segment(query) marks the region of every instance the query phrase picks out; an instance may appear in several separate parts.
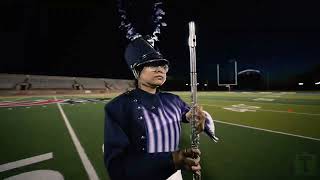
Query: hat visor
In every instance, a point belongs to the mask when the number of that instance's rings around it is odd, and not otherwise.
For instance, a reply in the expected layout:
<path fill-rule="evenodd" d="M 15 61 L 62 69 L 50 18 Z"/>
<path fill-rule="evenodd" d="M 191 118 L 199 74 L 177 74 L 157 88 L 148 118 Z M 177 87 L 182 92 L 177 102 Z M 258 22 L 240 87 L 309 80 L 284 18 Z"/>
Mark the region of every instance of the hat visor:
<path fill-rule="evenodd" d="M 143 65 L 142 66 L 145 64 L 149 63 L 162 61 L 164 63 L 169 65 L 169 61 L 165 59 L 151 59 L 147 61 L 146 61 L 136 64 L 136 66 L 135 67 Z"/>

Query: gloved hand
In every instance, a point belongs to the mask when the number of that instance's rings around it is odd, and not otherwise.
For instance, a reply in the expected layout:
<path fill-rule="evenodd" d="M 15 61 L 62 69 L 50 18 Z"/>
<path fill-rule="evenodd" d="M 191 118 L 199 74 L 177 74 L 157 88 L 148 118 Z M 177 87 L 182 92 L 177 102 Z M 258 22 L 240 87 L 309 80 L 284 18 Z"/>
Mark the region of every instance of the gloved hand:
<path fill-rule="evenodd" d="M 202 106 L 197 105 L 195 106 L 196 110 L 195 117 L 196 117 L 196 121 L 197 133 L 201 133 L 203 130 L 214 142 L 218 142 L 219 139 L 215 136 L 215 126 L 213 120 L 213 119 L 209 113 L 203 110 Z M 189 122 L 191 121 L 191 109 L 190 111 L 186 113 L 186 117 Z"/>
<path fill-rule="evenodd" d="M 202 106 L 196 105 L 195 108 L 195 115 L 197 131 L 198 134 L 202 132 L 205 128 L 205 124 L 206 116 L 205 112 L 203 110 Z M 191 109 L 190 111 L 186 113 L 186 117 L 189 122 L 191 122 L 192 115 L 191 113 Z"/>
<path fill-rule="evenodd" d="M 173 152 L 172 153 L 173 161 L 176 169 L 182 169 L 186 170 L 191 171 L 194 173 L 200 173 L 201 168 L 200 163 L 200 155 L 201 153 L 199 149 L 195 149 L 189 148 L 187 149 L 180 150 Z"/>
<path fill-rule="evenodd" d="M 213 120 L 213 119 L 209 113 L 205 111 L 203 111 L 206 115 L 205 126 L 204 131 L 214 142 L 218 142 L 219 139 L 215 136 L 215 126 Z"/>

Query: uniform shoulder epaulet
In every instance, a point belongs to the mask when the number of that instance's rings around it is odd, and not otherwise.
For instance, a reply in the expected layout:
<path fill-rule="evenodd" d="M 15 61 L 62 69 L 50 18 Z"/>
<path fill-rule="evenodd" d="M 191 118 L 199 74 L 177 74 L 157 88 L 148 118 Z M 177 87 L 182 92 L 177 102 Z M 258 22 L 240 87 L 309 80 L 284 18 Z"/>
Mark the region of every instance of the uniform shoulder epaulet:
<path fill-rule="evenodd" d="M 127 95 L 131 95 L 133 91 L 133 89 L 129 90 L 128 90 L 123 94 Z"/>
<path fill-rule="evenodd" d="M 126 92 L 122 92 L 121 94 L 114 98 L 108 103 L 110 104 L 114 104 L 121 103 L 125 101 L 127 100 L 125 99 L 129 99 L 132 95 L 132 90 L 127 90 Z"/>

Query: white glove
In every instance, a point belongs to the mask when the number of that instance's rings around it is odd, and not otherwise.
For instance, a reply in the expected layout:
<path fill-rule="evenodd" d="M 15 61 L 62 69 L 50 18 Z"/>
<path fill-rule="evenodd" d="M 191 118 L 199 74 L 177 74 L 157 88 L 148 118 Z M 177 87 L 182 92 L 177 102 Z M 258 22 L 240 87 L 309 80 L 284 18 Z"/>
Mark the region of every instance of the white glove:
<path fill-rule="evenodd" d="M 206 115 L 205 125 L 204 132 L 215 142 L 217 142 L 219 140 L 215 135 L 215 126 L 213 120 L 211 116 L 208 112 L 204 111 L 203 111 Z"/>

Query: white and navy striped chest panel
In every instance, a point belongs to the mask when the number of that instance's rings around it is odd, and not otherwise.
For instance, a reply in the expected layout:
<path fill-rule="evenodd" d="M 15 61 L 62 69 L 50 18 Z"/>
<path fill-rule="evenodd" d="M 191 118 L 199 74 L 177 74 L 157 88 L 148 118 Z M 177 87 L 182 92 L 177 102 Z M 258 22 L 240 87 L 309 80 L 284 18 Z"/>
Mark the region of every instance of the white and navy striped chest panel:
<path fill-rule="evenodd" d="M 145 121 L 145 125 L 147 137 L 147 153 L 167 152 L 171 152 L 177 150 L 179 145 L 180 136 L 181 128 L 181 124 L 180 124 L 182 113 L 178 105 L 173 102 L 161 101 L 160 103 L 161 105 L 153 110 L 151 110 L 143 106 L 142 107 L 142 111 Z"/>

